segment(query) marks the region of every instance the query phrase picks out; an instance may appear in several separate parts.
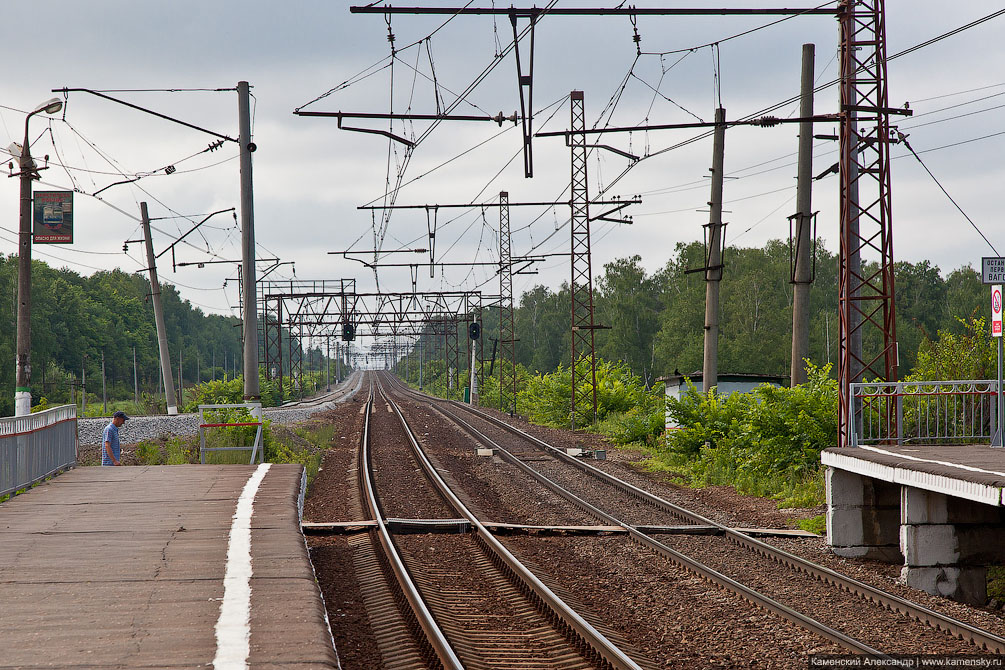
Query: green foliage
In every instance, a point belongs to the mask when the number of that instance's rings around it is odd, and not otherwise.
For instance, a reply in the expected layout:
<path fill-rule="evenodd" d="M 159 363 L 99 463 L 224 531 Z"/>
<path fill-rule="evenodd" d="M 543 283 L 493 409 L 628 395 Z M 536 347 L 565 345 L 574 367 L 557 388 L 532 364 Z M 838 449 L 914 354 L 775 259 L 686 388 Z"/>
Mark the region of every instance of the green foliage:
<path fill-rule="evenodd" d="M 826 534 L 826 516 L 822 514 L 806 519 L 801 519 L 797 521 L 797 527 L 803 530 L 821 535 Z"/>
<path fill-rule="evenodd" d="M 995 599 L 999 601 L 1005 601 L 1005 566 L 998 565 L 988 566 L 987 575 L 987 595 L 989 599 Z"/>
<path fill-rule="evenodd" d="M 174 465 L 198 462 L 198 444 L 192 441 L 181 438 L 170 438 L 165 446 L 166 457 L 165 462 L 168 465 Z"/>
<path fill-rule="evenodd" d="M 833 446 L 837 430 L 837 384 L 829 375 L 829 366 L 819 368 L 811 364 L 807 366 L 808 383 L 792 388 L 781 388 L 764 385 L 747 394 L 734 393 L 724 398 L 712 393 L 700 393 L 691 384 L 681 399 L 669 399 L 667 412 L 683 428 L 670 432 L 662 446 L 654 451 L 654 457 L 666 466 L 687 475 L 697 485 L 732 485 L 741 493 L 779 498 L 783 506 L 813 506 L 822 500 L 823 490 L 818 454 L 824 447 Z"/>
<path fill-rule="evenodd" d="M 305 427 L 301 426 L 294 427 L 292 433 L 284 434 L 282 439 L 270 439 L 266 445 L 266 459 L 271 463 L 298 463 L 304 466 L 307 474 L 308 487 L 319 470 L 325 449 L 332 443 L 335 433 L 335 426 L 319 424 Z"/>
<path fill-rule="evenodd" d="M 191 400 L 184 408 L 184 412 L 197 412 L 199 405 L 222 404 L 235 404 L 243 402 L 243 396 L 244 390 L 243 377 L 238 377 L 230 380 L 223 380 L 209 381 L 196 385 L 190 389 L 190 396 Z"/>
<path fill-rule="evenodd" d="M 482 384 L 479 389 L 479 406 L 495 408 L 508 412 L 508 402 L 512 395 L 512 389 L 508 389 L 501 399 L 500 378 L 505 370 L 507 380 L 511 379 L 509 372 L 510 364 L 506 361 L 497 361 L 493 376 L 489 377 L 487 367 Z M 518 363 L 516 367 L 516 389 L 525 388 L 531 375 L 523 365 Z M 527 408 L 522 403 L 518 392 L 517 403 L 517 413 L 524 414 Z"/>
<path fill-rule="evenodd" d="M 982 316 L 968 319 L 957 318 L 956 329 L 939 329 L 936 342 L 926 338 L 921 344 L 917 357 L 917 363 L 912 374 L 907 377 L 907 381 L 983 379 L 990 379 L 996 376 L 997 356 L 996 345 L 990 333 L 990 328 Z"/>
<path fill-rule="evenodd" d="M 79 401 L 81 381 L 86 370 L 89 409 L 100 404 L 102 357 L 104 353 L 105 384 L 110 402 L 134 398 L 133 351 L 135 347 L 139 387 L 149 398 L 159 393 L 159 355 L 148 281 L 141 276 L 116 270 L 97 272 L 86 278 L 68 269 L 57 269 L 37 260 L 32 262 L 32 386 L 34 406 L 43 395 L 51 407 L 70 402 L 71 388 Z M 169 347 L 174 363 L 172 372 L 176 374 L 179 353 L 184 363 L 183 371 L 186 384 L 197 381 L 198 373 L 210 373 L 214 354 L 219 362 L 232 359 L 241 348 L 239 331 L 233 327 L 236 318 L 204 314 L 190 303 L 181 299 L 174 287 L 166 284 L 162 288 Z M 0 255 L 0 314 L 13 315 L 17 273 L 17 257 Z M 13 410 L 14 366 L 0 368 L 0 415 L 10 415 Z M 14 360 L 16 330 L 11 319 L 0 330 L 0 360 Z M 163 400 L 157 410 L 164 412 Z"/>
<path fill-rule="evenodd" d="M 145 440 L 138 443 L 134 453 L 138 462 L 143 465 L 171 465 L 199 463 L 199 449 L 198 438 L 193 436 L 163 436 L 153 440 Z"/>
<path fill-rule="evenodd" d="M 203 428 L 206 448 L 248 448 L 238 451 L 208 452 L 204 455 L 207 464 L 250 463 L 251 451 L 258 430 L 257 426 L 234 426 Z M 247 407 L 205 410 L 203 416 L 206 423 L 250 423 L 255 421 Z M 269 461 L 269 448 L 272 435 L 269 429 L 271 422 L 267 419 L 262 419 L 263 443 L 265 450 L 265 460 Z"/>
<path fill-rule="evenodd" d="M 137 446 L 135 450 L 135 456 L 140 463 L 146 465 L 155 465 L 160 463 L 160 448 L 154 443 L 147 441 L 142 441 Z"/>
<path fill-rule="evenodd" d="M 597 422 L 607 427 L 612 437 L 623 443 L 634 442 L 662 432 L 663 400 L 662 387 L 648 389 L 641 378 L 632 374 L 628 364 L 622 361 L 610 362 L 597 358 L 596 365 Z M 571 415 L 571 369 L 560 365 L 554 373 L 532 375 L 519 385 L 518 407 L 533 422 L 556 427 L 569 427 Z M 589 381 L 589 361 L 584 358 L 577 361 L 578 379 L 587 381 L 577 384 L 576 426 L 581 427 L 595 424 L 592 412 L 592 385 Z"/>

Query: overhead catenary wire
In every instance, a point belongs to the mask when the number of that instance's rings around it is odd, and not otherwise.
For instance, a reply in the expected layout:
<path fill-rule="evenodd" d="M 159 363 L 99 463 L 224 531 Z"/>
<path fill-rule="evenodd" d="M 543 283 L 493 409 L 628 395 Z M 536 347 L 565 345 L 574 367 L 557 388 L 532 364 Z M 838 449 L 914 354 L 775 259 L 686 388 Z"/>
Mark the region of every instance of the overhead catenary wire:
<path fill-rule="evenodd" d="M 946 189 L 911 146 L 907 139 L 906 135 L 902 133 L 897 133 L 900 141 L 916 159 L 922 166 L 928 174 L 957 209 L 978 233 L 981 237 L 996 254 L 1000 255 L 998 251 L 983 232 Z"/>
<path fill-rule="evenodd" d="M 608 183 L 604 189 L 608 193 L 616 183 L 616 180 L 615 182 Z M 929 43 L 934 43 L 933 41 L 929 41 Z M 770 168 L 773 169 L 781 169 L 779 168 Z M 990 135 L 991 138 L 995 135 Z M 973 141 L 977 141 L 975 140 L 970 140 Z M 973 25 L 975 24 L 971 24 L 969 25 Z M 781 160 L 783 159 L 778 159 Z M 783 167 L 785 166 L 780 166 Z M 535 245 L 538 246 L 540 245 Z"/>

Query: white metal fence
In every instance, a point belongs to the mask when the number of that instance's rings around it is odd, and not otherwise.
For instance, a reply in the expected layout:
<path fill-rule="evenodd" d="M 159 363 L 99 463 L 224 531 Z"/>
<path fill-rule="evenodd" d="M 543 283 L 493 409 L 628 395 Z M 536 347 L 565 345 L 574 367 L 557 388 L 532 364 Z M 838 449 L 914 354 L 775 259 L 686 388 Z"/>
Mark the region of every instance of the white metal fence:
<path fill-rule="evenodd" d="M 77 427 L 76 406 L 66 405 L 25 416 L 0 418 L 0 497 L 31 485 L 76 464 L 77 454 Z"/>
<path fill-rule="evenodd" d="M 873 443 L 937 443 L 952 444 L 989 442 L 996 430 L 997 420 L 995 413 L 997 386 L 997 380 L 961 380 L 957 381 L 937 381 L 882 383 L 853 383 L 849 385 L 850 400 L 854 409 L 851 413 L 849 431 L 851 446 Z"/>
<path fill-rule="evenodd" d="M 207 453 L 222 452 L 250 451 L 250 464 L 257 462 L 264 462 L 262 407 L 261 403 L 240 403 L 236 404 L 221 404 L 199 405 L 200 421 L 199 431 L 200 443 L 200 462 L 205 465 Z M 256 427 L 255 436 L 251 445 L 226 447 L 207 447 L 206 428 L 232 428 L 234 427 Z M 206 414 L 207 409 L 215 416 L 216 420 L 212 422 L 207 422 Z M 242 415 L 251 419 L 250 421 L 241 420 Z"/>

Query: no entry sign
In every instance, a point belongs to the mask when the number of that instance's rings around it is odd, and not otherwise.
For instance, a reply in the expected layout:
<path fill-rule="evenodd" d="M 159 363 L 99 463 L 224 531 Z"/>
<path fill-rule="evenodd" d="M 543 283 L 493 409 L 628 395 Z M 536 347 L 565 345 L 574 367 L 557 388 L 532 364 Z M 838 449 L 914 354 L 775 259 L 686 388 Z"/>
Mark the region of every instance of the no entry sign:
<path fill-rule="evenodd" d="M 1003 333 L 1002 295 L 1002 285 L 992 285 L 991 311 L 992 319 L 991 318 L 992 334 L 995 337 L 1002 337 Z"/>

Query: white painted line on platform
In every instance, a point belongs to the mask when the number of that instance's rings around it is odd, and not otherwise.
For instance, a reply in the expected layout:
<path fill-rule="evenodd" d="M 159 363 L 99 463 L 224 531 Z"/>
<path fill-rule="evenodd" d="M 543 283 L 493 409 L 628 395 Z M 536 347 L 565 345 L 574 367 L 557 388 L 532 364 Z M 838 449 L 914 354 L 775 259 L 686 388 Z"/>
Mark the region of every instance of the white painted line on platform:
<path fill-rule="evenodd" d="M 859 445 L 859 448 L 908 460 L 920 462 L 925 462 L 975 472 L 1000 476 L 1005 477 L 1005 473 L 956 463 L 910 456 L 897 452 L 893 452 L 875 447 Z"/>
<path fill-rule="evenodd" d="M 245 485 L 237 502 L 230 532 L 224 581 L 224 594 L 216 627 L 217 652 L 212 664 L 216 670 L 246 670 L 250 648 L 250 606 L 252 566 L 251 557 L 251 521 L 254 499 L 261 483 L 270 466 L 268 462 L 259 465 Z"/>

